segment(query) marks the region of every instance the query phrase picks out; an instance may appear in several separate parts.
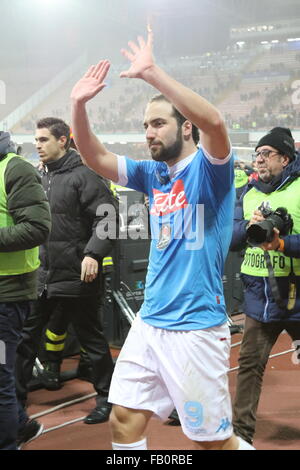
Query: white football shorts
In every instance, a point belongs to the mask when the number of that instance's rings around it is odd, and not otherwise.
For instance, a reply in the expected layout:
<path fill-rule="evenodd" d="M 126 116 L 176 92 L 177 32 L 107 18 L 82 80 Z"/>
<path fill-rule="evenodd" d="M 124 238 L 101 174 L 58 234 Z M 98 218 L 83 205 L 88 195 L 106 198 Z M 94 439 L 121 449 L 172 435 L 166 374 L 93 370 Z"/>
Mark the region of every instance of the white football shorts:
<path fill-rule="evenodd" d="M 230 342 L 230 332 L 227 324 L 202 330 L 184 331 L 176 331 L 157 328 L 143 322 L 138 315 L 134 321 L 118 358 L 112 379 L 108 401 L 127 408 L 149 410 L 161 419 L 166 420 L 174 408 L 176 408 L 184 434 L 193 441 L 211 441 L 228 439 L 232 434 L 232 411 L 227 376 L 229 364 Z"/>

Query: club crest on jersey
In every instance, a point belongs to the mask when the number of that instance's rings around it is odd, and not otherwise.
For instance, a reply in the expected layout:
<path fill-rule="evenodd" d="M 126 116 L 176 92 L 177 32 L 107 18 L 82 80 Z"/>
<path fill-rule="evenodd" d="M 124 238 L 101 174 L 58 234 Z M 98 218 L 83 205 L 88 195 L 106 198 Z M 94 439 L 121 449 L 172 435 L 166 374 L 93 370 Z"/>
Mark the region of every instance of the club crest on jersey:
<path fill-rule="evenodd" d="M 159 238 L 157 245 L 157 249 L 162 250 L 166 248 L 169 244 L 171 240 L 171 228 L 169 224 L 163 224 L 160 231 Z"/>
<path fill-rule="evenodd" d="M 161 216 L 167 214 L 171 213 L 184 208 L 188 203 L 185 193 L 183 180 L 177 180 L 169 193 L 164 193 L 156 189 L 153 190 L 154 201 L 150 211 L 151 215 Z"/>

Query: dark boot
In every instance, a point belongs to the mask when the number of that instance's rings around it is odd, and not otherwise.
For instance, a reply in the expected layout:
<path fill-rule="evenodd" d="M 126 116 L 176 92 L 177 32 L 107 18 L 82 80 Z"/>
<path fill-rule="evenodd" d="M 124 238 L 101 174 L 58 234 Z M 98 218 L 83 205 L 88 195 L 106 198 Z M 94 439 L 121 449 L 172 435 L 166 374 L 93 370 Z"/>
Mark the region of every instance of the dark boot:
<path fill-rule="evenodd" d="M 178 414 L 176 409 L 173 409 L 172 413 L 171 413 L 168 418 L 171 420 L 166 424 L 173 426 L 179 426 L 181 425 Z"/>
<path fill-rule="evenodd" d="M 60 363 L 58 362 L 47 362 L 43 363 L 43 365 L 44 369 L 42 371 L 38 371 L 38 378 L 44 387 L 48 390 L 54 391 L 55 390 L 59 390 L 62 386 L 60 379 Z"/>
<path fill-rule="evenodd" d="M 84 419 L 84 423 L 88 424 L 92 424 L 103 423 L 107 421 L 108 421 L 112 406 L 111 404 L 107 402 L 107 397 L 103 397 L 99 395 L 98 395 L 96 399 L 97 406 L 96 404 L 96 406 L 88 416 Z"/>
<path fill-rule="evenodd" d="M 92 363 L 91 362 L 86 352 L 85 352 L 81 350 L 80 354 L 80 358 L 77 369 L 77 378 L 93 383 Z"/>

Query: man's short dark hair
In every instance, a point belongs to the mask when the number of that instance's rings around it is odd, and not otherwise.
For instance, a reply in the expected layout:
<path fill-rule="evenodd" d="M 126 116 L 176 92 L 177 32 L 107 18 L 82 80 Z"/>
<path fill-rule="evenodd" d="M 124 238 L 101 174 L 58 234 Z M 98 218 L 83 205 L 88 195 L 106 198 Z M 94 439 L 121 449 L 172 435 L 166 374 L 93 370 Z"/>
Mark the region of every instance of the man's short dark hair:
<path fill-rule="evenodd" d="M 163 94 L 160 94 L 153 96 L 149 103 L 160 101 L 164 101 L 170 103 L 173 109 L 173 115 L 175 118 L 177 122 L 179 127 L 181 127 L 183 123 L 188 120 L 174 107 L 174 106 Z M 200 137 L 199 136 L 199 130 L 193 123 L 192 126 L 192 137 L 195 144 L 196 145 L 198 145 Z"/>
<path fill-rule="evenodd" d="M 65 146 L 65 149 L 68 150 L 70 146 L 71 140 L 71 130 L 69 126 L 62 120 L 58 118 L 50 117 L 46 117 L 48 118 L 43 118 L 37 121 L 36 127 L 39 129 L 43 128 L 47 128 L 52 135 L 58 140 L 60 137 L 65 136 L 67 139 Z"/>

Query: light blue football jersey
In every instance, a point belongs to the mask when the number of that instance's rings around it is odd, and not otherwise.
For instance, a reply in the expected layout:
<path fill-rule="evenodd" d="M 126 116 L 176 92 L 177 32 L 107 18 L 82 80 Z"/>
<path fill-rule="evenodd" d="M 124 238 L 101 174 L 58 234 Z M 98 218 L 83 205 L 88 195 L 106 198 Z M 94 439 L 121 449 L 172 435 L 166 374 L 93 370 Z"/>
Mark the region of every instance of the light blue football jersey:
<path fill-rule="evenodd" d="M 222 281 L 224 265 L 232 235 L 233 215 L 235 196 L 233 163 L 233 158 L 227 158 L 225 162 L 215 160 L 213 164 L 200 147 L 196 153 L 178 163 L 178 168 L 174 177 L 170 176 L 168 168 L 164 162 L 146 161 L 136 161 L 123 156 L 123 173 L 119 177 L 127 187 L 144 193 L 149 196 L 150 208 L 151 244 L 144 296 L 144 302 L 140 311 L 141 318 L 147 323 L 160 328 L 176 330 L 186 330 L 203 329 L 222 324 L 227 320 Z"/>

